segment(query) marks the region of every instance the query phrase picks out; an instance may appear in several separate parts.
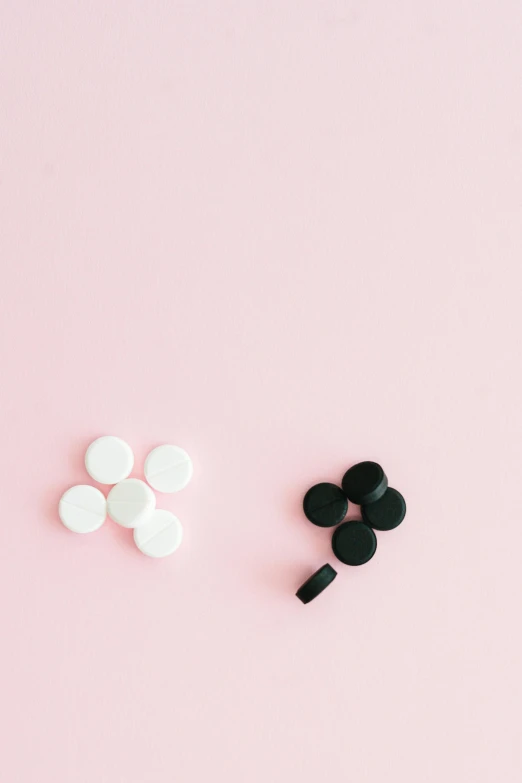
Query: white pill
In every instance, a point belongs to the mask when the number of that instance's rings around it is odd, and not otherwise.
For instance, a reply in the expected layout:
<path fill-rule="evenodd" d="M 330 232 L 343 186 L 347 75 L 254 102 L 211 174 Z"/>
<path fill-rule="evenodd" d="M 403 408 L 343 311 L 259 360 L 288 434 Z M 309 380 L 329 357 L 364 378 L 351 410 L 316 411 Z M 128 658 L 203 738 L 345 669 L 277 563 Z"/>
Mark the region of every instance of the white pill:
<path fill-rule="evenodd" d="M 79 533 L 88 533 L 99 529 L 105 521 L 107 513 L 107 501 L 101 491 L 91 485 L 78 485 L 70 488 L 63 495 L 59 503 L 59 515 L 62 522 L 69 530 Z"/>
<path fill-rule="evenodd" d="M 172 493 L 183 489 L 190 481 L 193 471 L 192 461 L 186 451 L 179 447 L 171 445 L 162 445 L 152 450 L 148 455 L 145 462 L 144 470 L 147 481 L 155 490 L 165 493 Z"/>
<path fill-rule="evenodd" d="M 102 484 L 115 484 L 129 476 L 134 464 L 134 456 L 131 448 L 126 442 L 115 436 L 102 436 L 90 444 L 85 455 L 85 463 L 87 471 L 92 478 Z"/>
<path fill-rule="evenodd" d="M 183 529 L 181 524 L 177 517 L 169 511 L 160 509 L 156 509 L 150 519 L 144 524 L 134 530 L 134 540 L 139 550 L 144 554 L 154 558 L 160 558 L 171 554 L 180 546 L 183 536 Z"/>
<path fill-rule="evenodd" d="M 110 490 L 107 500 L 107 508 L 109 516 L 116 522 L 126 528 L 136 528 L 149 520 L 155 508 L 156 498 L 151 489 L 142 480 L 130 478 L 119 482 Z"/>

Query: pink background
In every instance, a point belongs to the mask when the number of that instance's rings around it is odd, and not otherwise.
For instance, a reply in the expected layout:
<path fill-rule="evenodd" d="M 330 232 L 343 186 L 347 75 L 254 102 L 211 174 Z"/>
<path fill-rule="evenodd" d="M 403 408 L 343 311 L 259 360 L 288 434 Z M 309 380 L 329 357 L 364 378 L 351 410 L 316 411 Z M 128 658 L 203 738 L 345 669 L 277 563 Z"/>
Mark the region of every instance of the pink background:
<path fill-rule="evenodd" d="M 1 374 L 0 378 L 2 531 L 1 558 L 1 779 L 13 783 L 240 783 L 348 781 L 371 783 L 518 782 L 522 777 L 520 744 L 522 384 L 520 359 L 522 262 L 522 10 L 519 2 L 292 0 L 288 2 L 86 2 L 2 0 L 0 42 Z M 81 464 L 86 445 L 100 434 L 119 434 L 135 448 L 137 477 L 149 447 L 165 441 L 182 445 L 195 457 L 195 479 L 183 493 L 159 499 L 185 523 L 186 541 L 177 556 L 156 563 L 135 551 L 130 533 L 109 522 L 96 534 L 75 537 L 57 521 L 57 502 L 65 487 L 88 479 Z M 363 569 L 340 566 L 336 583 L 313 604 L 303 608 L 293 593 L 310 572 L 332 558 L 329 533 L 305 522 L 300 506 L 305 489 L 318 480 L 338 481 L 349 464 L 367 458 L 379 459 L 410 505 L 406 522 L 394 533 L 379 533 L 377 556 Z"/>

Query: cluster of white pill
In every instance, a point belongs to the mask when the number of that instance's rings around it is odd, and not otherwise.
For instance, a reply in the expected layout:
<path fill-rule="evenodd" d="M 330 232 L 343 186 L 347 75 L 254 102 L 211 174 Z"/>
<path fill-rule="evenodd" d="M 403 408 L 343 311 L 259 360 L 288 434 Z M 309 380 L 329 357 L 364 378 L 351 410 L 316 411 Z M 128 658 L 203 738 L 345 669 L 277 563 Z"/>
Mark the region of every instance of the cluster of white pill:
<path fill-rule="evenodd" d="M 143 553 L 151 557 L 163 557 L 173 553 L 182 542 L 183 529 L 177 517 L 169 511 L 156 508 L 156 497 L 151 487 L 161 493 L 172 493 L 183 489 L 191 479 L 193 470 L 191 458 L 182 448 L 171 445 L 163 445 L 153 449 L 146 458 L 144 470 L 147 483 L 137 478 L 128 478 L 134 466 L 134 456 L 131 448 L 126 442 L 115 436 L 103 436 L 91 443 L 85 454 L 85 466 L 90 476 L 99 483 L 112 486 L 106 498 L 100 490 L 91 485 L 76 485 L 67 490 L 61 498 L 59 505 L 59 516 L 64 525 L 73 532 L 88 533 L 100 529 L 108 516 L 115 522 L 124 527 L 133 529 L 136 546 Z"/>

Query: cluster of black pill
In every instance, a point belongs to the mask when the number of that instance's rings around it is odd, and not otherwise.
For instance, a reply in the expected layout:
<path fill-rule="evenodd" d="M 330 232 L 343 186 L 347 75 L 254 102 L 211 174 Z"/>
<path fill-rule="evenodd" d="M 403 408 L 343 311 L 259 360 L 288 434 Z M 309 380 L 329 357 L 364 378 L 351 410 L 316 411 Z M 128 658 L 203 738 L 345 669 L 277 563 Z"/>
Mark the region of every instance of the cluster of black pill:
<path fill-rule="evenodd" d="M 356 464 L 345 472 L 340 487 L 332 483 L 320 483 L 310 488 L 303 499 L 303 507 L 306 517 L 315 525 L 326 528 L 335 527 L 332 538 L 332 549 L 338 560 L 347 565 L 357 566 L 368 562 L 376 552 L 377 542 L 374 530 L 384 531 L 396 528 L 404 519 L 406 512 L 406 503 L 400 492 L 388 486 L 388 479 L 381 466 L 374 462 L 366 461 Z M 303 603 L 308 603 L 323 591 L 335 578 L 337 573 L 331 565 L 325 564 L 300 587 L 296 594 Z M 360 506 L 362 519 L 343 522 L 350 502 Z"/>

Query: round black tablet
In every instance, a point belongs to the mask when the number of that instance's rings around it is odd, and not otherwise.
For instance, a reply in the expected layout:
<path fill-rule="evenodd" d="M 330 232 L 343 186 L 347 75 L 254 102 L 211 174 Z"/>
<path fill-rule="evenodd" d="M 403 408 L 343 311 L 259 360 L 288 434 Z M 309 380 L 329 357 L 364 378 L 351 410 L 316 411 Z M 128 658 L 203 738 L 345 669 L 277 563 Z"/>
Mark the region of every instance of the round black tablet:
<path fill-rule="evenodd" d="M 371 527 L 361 521 L 348 521 L 336 527 L 332 539 L 332 546 L 335 556 L 342 562 L 348 565 L 357 566 L 366 563 L 372 558 L 376 551 L 377 543 L 375 534 Z"/>
<path fill-rule="evenodd" d="M 337 575 L 337 572 L 329 564 L 325 564 L 310 577 L 297 591 L 296 595 L 305 605 L 318 596 L 326 587 L 330 585 Z"/>
<path fill-rule="evenodd" d="M 396 490 L 392 488 L 388 488 L 382 497 L 378 500 L 370 504 L 362 506 L 361 510 L 364 521 L 373 528 L 382 531 L 391 530 L 397 527 L 404 519 L 406 512 L 406 503 L 404 497 Z"/>
<path fill-rule="evenodd" d="M 310 488 L 305 495 L 303 502 L 303 507 L 306 517 L 313 523 L 321 527 L 330 527 L 339 523 L 345 518 L 348 507 L 348 500 L 342 489 L 336 485 L 331 483 L 320 483 Z"/>
<path fill-rule="evenodd" d="M 388 484 L 387 478 L 381 466 L 374 462 L 366 461 L 357 464 L 350 468 L 345 474 L 342 481 L 342 487 L 349 500 L 354 503 L 360 505 L 364 505 L 375 502 L 383 495 L 387 488 Z"/>

